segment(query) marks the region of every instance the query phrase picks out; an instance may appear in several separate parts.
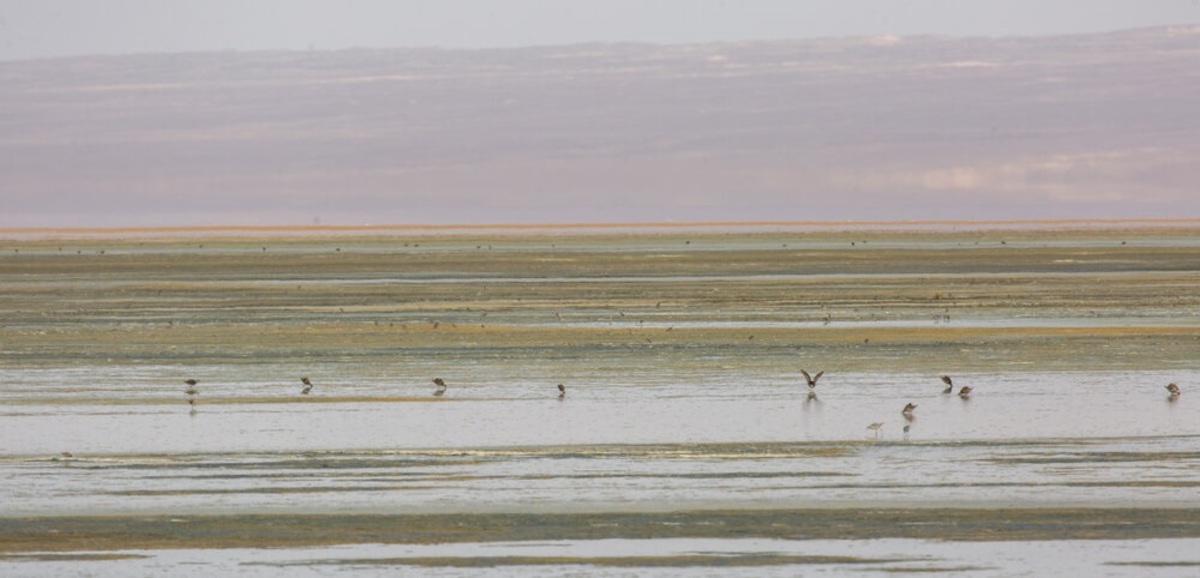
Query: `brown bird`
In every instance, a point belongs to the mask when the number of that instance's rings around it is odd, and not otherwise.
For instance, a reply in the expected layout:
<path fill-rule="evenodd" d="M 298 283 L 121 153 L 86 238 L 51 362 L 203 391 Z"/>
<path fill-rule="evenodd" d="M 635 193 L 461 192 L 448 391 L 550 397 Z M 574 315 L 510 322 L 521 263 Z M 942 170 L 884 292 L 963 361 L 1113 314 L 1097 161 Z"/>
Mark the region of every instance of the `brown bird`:
<path fill-rule="evenodd" d="M 941 380 L 945 383 L 947 387 L 941 392 L 947 395 L 952 393 L 954 385 L 950 376 L 946 375 L 942 375 Z"/>
<path fill-rule="evenodd" d="M 1169 393 L 1171 398 L 1177 398 L 1181 395 L 1181 390 L 1177 384 L 1173 383 L 1170 383 L 1164 387 L 1169 391 Z"/>
<path fill-rule="evenodd" d="M 301 381 L 304 386 L 300 393 L 303 395 L 308 395 L 311 391 L 314 385 L 310 381 L 308 377 L 302 377 Z"/>
<path fill-rule="evenodd" d="M 558 384 L 557 387 L 560 392 L 559 397 L 560 400 L 564 398 L 565 398 L 565 394 L 566 392 L 565 388 L 563 384 Z"/>
<path fill-rule="evenodd" d="M 962 398 L 965 399 L 969 398 L 970 394 L 973 390 L 971 386 L 963 386 L 960 390 L 958 395 Z"/>
<path fill-rule="evenodd" d="M 906 420 L 910 421 L 914 419 L 913 411 L 918 407 L 917 404 L 912 403 L 908 403 L 903 409 L 901 413 Z"/>
<path fill-rule="evenodd" d="M 437 387 L 434 393 L 434 396 L 439 397 L 443 396 L 447 388 L 446 384 L 442 378 L 436 378 L 432 381 Z"/>
<path fill-rule="evenodd" d="M 821 377 L 825 371 L 818 372 L 815 376 L 812 376 L 806 371 L 802 369 L 800 371 L 805 378 L 810 389 L 816 387 L 818 381 Z"/>
<path fill-rule="evenodd" d="M 183 382 L 188 386 L 185 390 L 185 393 L 190 396 L 198 394 L 198 391 L 195 386 L 198 384 L 198 381 L 194 379 L 188 379 Z"/>

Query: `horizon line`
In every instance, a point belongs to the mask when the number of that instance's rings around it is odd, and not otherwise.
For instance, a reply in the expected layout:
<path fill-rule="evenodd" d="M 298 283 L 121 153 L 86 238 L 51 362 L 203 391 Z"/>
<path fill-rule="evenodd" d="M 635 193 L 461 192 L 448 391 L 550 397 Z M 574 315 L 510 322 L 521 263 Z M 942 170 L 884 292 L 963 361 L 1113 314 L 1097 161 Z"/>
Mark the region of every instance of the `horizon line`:
<path fill-rule="evenodd" d="M 14 63 L 50 60 L 125 57 L 193 55 L 216 55 L 266 53 L 331 53 L 353 51 L 424 50 L 452 52 L 513 51 L 538 49 L 598 46 L 633 46 L 674 47 L 812 42 L 845 41 L 867 41 L 883 38 L 895 38 L 903 40 L 934 39 L 954 39 L 965 40 L 980 39 L 1003 40 L 1016 39 L 1065 38 L 1112 35 L 1155 31 L 1180 32 L 1187 34 L 1200 34 L 1200 20 L 1185 23 L 1161 24 L 1107 28 L 1093 31 L 1020 34 L 999 34 L 889 33 L 768 37 L 753 39 L 726 39 L 722 40 L 665 42 L 637 40 L 604 41 L 600 40 L 485 46 L 451 46 L 430 44 L 360 45 L 325 48 L 247 48 L 118 51 L 106 51 L 11 58 L 0 56 L 0 63 Z"/>
<path fill-rule="evenodd" d="M 15 227 L 0 227 L 0 234 L 118 234 L 251 232 L 274 233 L 298 232 L 451 231 L 505 230 L 616 229 L 673 229 L 795 227 L 862 229 L 872 227 L 927 227 L 946 226 L 979 227 L 1078 225 L 1141 225 L 1200 224 L 1200 217 L 1171 217 L 1167 218 L 1057 218 L 1035 219 L 981 219 L 819 220 L 698 221 L 560 222 L 528 223 L 481 223 L 407 224 L 403 223 L 347 225 L 343 224 L 303 224 L 258 225 L 244 224 L 218 225 L 197 225 L 61 227 L 45 226 Z"/>

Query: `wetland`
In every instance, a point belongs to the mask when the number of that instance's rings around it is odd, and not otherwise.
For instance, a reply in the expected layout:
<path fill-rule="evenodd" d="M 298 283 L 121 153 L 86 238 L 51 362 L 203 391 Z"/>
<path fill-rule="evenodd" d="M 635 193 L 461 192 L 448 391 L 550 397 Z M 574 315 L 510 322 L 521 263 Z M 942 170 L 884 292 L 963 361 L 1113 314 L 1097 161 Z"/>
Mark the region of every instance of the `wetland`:
<path fill-rule="evenodd" d="M 563 575 L 585 565 L 593 574 L 788 575 L 809 567 L 840 575 L 949 571 L 978 576 L 1088 568 L 1112 575 L 1189 575 L 1200 540 L 1200 414 L 1190 391 L 1200 380 L 1200 225 L 1176 222 L 855 228 L 794 226 L 554 228 L 539 230 L 342 230 L 86 232 L 0 231 L 0 568 L 7 574 L 146 574 L 187 565 L 257 576 L 389 572 L 398 567 L 437 574 Z M 943 394 L 942 374 L 974 389 L 969 398 Z M 799 370 L 826 371 L 811 394 Z M 911 421 L 899 413 L 906 403 L 918 404 Z M 186 395 L 184 379 L 197 379 L 197 395 Z M 1163 386 L 1173 381 L 1184 391 L 1172 398 Z M 301 376 L 315 385 L 302 395 Z M 432 379 L 449 384 L 439 396 Z"/>

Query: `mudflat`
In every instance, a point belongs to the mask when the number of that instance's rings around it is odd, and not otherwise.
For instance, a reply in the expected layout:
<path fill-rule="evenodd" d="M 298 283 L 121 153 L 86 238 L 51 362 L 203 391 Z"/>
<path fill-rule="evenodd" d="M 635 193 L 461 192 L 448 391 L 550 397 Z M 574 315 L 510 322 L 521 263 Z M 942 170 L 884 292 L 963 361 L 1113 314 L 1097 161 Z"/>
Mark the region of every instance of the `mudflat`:
<path fill-rule="evenodd" d="M 827 539 L 846 540 L 900 538 L 963 541 L 1034 541 L 1038 540 L 1200 538 L 1200 511 L 1189 508 L 1148 509 L 1118 508 L 980 508 L 850 508 L 687 511 L 647 513 L 368 515 L 319 515 L 127 516 L 58 517 L 5 519 L 0 525 L 0 552 L 43 551 L 215 548 L 274 548 L 366 543 L 429 543 L 680 538 L 730 538 Z"/>
<path fill-rule="evenodd" d="M 690 538 L 860 539 L 891 538 L 973 541 L 1200 538 L 1200 514 L 1179 494 L 1195 487 L 1197 425 L 1187 391 L 1200 366 L 1200 225 L 1108 223 L 1103 226 L 821 228 L 755 227 L 417 231 L 240 231 L 0 234 L 0 426 L 4 439 L 0 551 L 11 553 L 141 549 L 272 548 L 343 544 Z M 972 399 L 940 394 L 945 374 L 976 387 Z M 829 371 L 810 397 L 797 374 L 801 368 Z M 903 421 L 898 410 L 910 400 L 919 404 L 916 420 Z M 1167 399 L 1168 380 L 1185 386 L 1182 398 Z M 199 378 L 198 395 L 185 395 L 183 379 Z M 317 384 L 310 395 L 299 393 L 301 375 Z M 444 395 L 434 393 L 434 376 L 451 384 Z"/>

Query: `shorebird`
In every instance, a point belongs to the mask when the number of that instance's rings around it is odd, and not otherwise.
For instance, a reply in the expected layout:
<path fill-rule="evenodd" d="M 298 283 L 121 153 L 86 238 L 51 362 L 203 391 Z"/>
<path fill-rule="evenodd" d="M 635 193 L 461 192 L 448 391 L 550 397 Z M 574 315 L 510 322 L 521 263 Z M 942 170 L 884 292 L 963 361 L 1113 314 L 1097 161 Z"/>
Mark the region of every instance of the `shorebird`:
<path fill-rule="evenodd" d="M 918 407 L 917 404 L 912 403 L 908 403 L 903 409 L 901 413 L 904 418 L 908 421 L 912 421 L 914 418 L 913 411 Z"/>
<path fill-rule="evenodd" d="M 433 395 L 437 397 L 443 396 L 447 388 L 446 384 L 442 378 L 436 378 L 432 381 L 437 387 Z"/>
<path fill-rule="evenodd" d="M 958 393 L 959 397 L 965 399 L 969 398 L 970 394 L 973 390 L 971 386 L 963 386 Z"/>
<path fill-rule="evenodd" d="M 952 393 L 953 389 L 953 383 L 951 377 L 947 375 L 942 375 L 941 380 L 946 384 L 946 388 L 941 392 L 947 395 Z"/>
<path fill-rule="evenodd" d="M 818 372 L 815 376 L 811 376 L 806 370 L 802 369 L 800 371 L 805 378 L 807 382 L 808 387 L 811 389 L 816 387 L 818 381 L 821 377 L 825 371 Z"/>
<path fill-rule="evenodd" d="M 308 377 L 302 377 L 300 381 L 301 381 L 304 386 L 300 393 L 303 395 L 308 395 L 311 391 L 314 385 L 310 381 Z"/>
<path fill-rule="evenodd" d="M 188 379 L 183 382 L 188 386 L 185 390 L 185 393 L 190 396 L 198 395 L 198 391 L 195 386 L 198 384 L 198 381 L 194 379 Z"/>
<path fill-rule="evenodd" d="M 880 430 L 884 424 L 883 422 L 878 422 L 870 424 L 866 429 L 873 431 L 876 439 L 878 438 Z"/>
<path fill-rule="evenodd" d="M 1181 390 L 1177 384 L 1173 383 L 1170 383 L 1164 387 L 1169 391 L 1169 400 L 1174 401 L 1178 399 L 1181 393 Z"/>
<path fill-rule="evenodd" d="M 565 397 L 566 390 L 563 384 L 558 384 L 557 387 L 559 391 L 559 396 L 558 396 L 560 400 L 564 399 Z"/>

